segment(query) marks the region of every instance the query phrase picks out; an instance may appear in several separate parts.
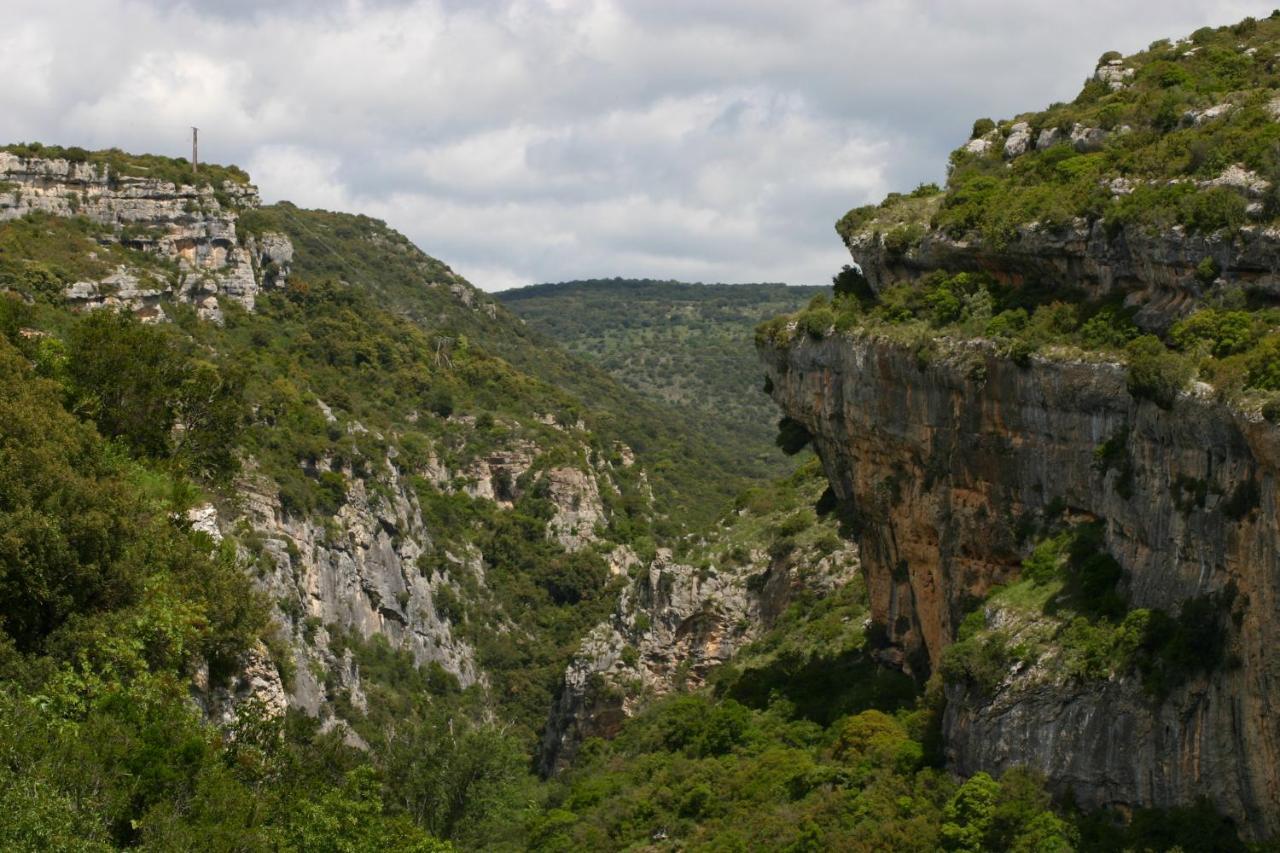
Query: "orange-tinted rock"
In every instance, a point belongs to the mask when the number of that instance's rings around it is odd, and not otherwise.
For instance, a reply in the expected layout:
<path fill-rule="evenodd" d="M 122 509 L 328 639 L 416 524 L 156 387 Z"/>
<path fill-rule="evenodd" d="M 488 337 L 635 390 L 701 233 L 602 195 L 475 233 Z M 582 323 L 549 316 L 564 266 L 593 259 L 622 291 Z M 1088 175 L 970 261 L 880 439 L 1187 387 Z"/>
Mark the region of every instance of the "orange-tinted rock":
<path fill-rule="evenodd" d="M 1104 523 L 1106 547 L 1124 567 L 1131 605 L 1177 613 L 1181 601 L 1235 586 L 1242 604 L 1240 624 L 1228 623 L 1228 657 L 1239 661 L 1177 689 L 1160 705 L 1146 695 L 1136 677 L 1091 684 L 1031 684 L 1014 677 L 990 700 L 952 689 L 945 724 L 952 767 L 966 773 L 1026 764 L 1045 772 L 1055 788 L 1072 791 L 1080 805 L 1172 806 L 1207 796 L 1255 837 L 1280 831 L 1280 720 L 1270 703 L 1280 701 L 1280 581 L 1280 517 L 1277 512 L 1280 430 L 1201 395 L 1184 394 L 1169 412 L 1130 397 L 1121 365 L 1036 359 L 1027 368 L 999 358 L 981 343 L 942 345 L 953 352 L 922 367 L 908 346 L 861 337 L 836 336 L 817 341 L 801 336 L 785 347 L 766 346 L 762 354 L 776 402 L 809 430 L 835 493 L 856 509 L 862 560 L 874 615 L 908 667 L 921 674 L 937 664 L 965 612 L 994 587 L 1016 575 L 1023 552 L 1016 522 L 1053 504 Z M 1095 448 L 1126 433 L 1124 452 L 1132 469 L 1131 489 L 1117 487 L 1121 473 L 1095 465 Z M 1203 506 L 1178 500 L 1179 481 L 1206 484 Z M 1258 504 L 1241 515 L 1229 499 L 1251 483 L 1257 486 Z"/>

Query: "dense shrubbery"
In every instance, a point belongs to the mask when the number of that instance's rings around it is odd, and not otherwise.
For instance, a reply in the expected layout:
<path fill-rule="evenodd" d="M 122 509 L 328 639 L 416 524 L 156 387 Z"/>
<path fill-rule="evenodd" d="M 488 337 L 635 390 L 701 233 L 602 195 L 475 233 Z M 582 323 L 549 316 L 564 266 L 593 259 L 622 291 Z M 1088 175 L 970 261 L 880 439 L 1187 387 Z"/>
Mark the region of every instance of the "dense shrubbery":
<path fill-rule="evenodd" d="M 1170 350 L 1155 336 L 1146 335 L 1131 341 L 1126 350 L 1128 366 L 1128 388 L 1135 397 L 1150 399 L 1163 408 L 1170 408 L 1177 396 L 1194 375 L 1194 367 L 1185 359 Z"/>
<path fill-rule="evenodd" d="M 1113 229 L 1124 225 L 1169 227 L 1176 224 L 1201 233 L 1234 228 L 1247 221 L 1246 198 L 1232 187 L 1197 190 L 1195 181 L 1215 177 L 1230 165 L 1240 164 L 1269 178 L 1278 173 L 1273 147 L 1280 134 L 1264 107 L 1280 80 L 1273 63 L 1258 60 L 1246 50 L 1271 51 L 1280 32 L 1280 22 L 1269 19 L 1242 36 L 1225 27 L 1209 32 L 1195 50 L 1165 42 L 1124 60 L 1121 67 L 1137 70 L 1133 83 L 1114 91 L 1104 84 L 1090 80 L 1075 101 L 1017 117 L 1029 125 L 1033 141 L 1045 130 L 1059 129 L 1062 142 L 1046 149 L 1033 149 L 1002 168 L 999 141 L 986 156 L 959 150 L 953 155 L 947 193 L 932 222 L 957 238 L 974 231 L 996 246 L 1017 238 L 1016 227 L 1033 222 L 1053 229 L 1077 217 L 1104 221 Z M 1110 132 L 1100 150 L 1079 152 L 1067 141 L 1066 133 L 1076 125 Z M 875 219 L 886 235 L 891 227 L 883 213 L 846 219 L 839 228 L 847 235 Z M 1227 102 L 1233 107 L 1216 120 L 1193 122 L 1185 114 Z M 1113 196 L 1103 183 L 1118 176 L 1136 183 L 1131 192 Z M 985 118 L 974 124 L 973 135 L 983 136 L 998 126 Z M 1274 216 L 1277 210 L 1267 201 L 1261 215 Z M 999 126 L 1007 133 L 1011 121 Z"/>
<path fill-rule="evenodd" d="M 128 444 L 109 443 L 63 407 L 82 398 L 82 360 L 131 346 L 139 357 L 128 392 L 147 393 L 168 388 L 153 376 L 183 362 L 167 333 L 108 315 L 90 315 L 73 326 L 73 335 L 85 330 L 95 349 L 66 351 L 56 380 L 37 376 L 45 338 L 15 338 L 37 359 L 35 368 L 6 340 L 0 339 L 0 674 L 0 798 L 5 810 L 0 845 L 8 849 L 110 849 L 123 845 L 160 849 L 444 850 L 409 818 L 399 796 L 403 785 L 389 767 L 379 775 L 358 752 L 342 746 L 339 735 L 318 736 L 313 722 L 295 721 L 281 740 L 279 727 L 247 709 L 236 725 L 234 742 L 202 721 L 189 701 L 190 679 L 205 664 L 214 687 L 220 686 L 244 650 L 267 628 L 265 603 L 254 591 L 231 546 L 216 550 L 205 536 L 190 533 L 180 521 L 196 490 L 170 470 L 171 446 L 120 430 Z M 117 424 L 132 401 L 101 393 L 92 413 L 107 424 Z M 12 304 L 5 300 L 0 331 L 13 334 Z M 153 349 L 168 359 L 144 357 Z"/>
<path fill-rule="evenodd" d="M 932 272 L 915 282 L 895 284 L 873 297 L 856 296 L 839 285 L 842 280 L 865 283 L 855 269 L 847 268 L 837 279 L 837 295 L 833 303 L 816 302 L 800 314 L 771 320 L 757 327 L 758 342 L 786 342 L 793 331 L 815 337 L 852 330 L 888 336 L 918 348 L 927 363 L 940 335 L 955 339 L 982 338 L 994 343 L 994 353 L 1025 365 L 1033 354 L 1065 348 L 1066 353 L 1083 350 L 1105 353 L 1128 364 L 1128 386 L 1135 397 L 1150 399 L 1166 409 L 1197 374 L 1229 397 L 1242 397 L 1280 389 L 1280 308 L 1249 307 L 1243 293 L 1231 290 L 1216 297 L 1205 306 L 1172 325 L 1164 339 L 1142 334 L 1132 319 L 1135 308 L 1125 308 L 1119 299 L 1087 300 L 1079 293 L 1042 291 L 1032 283 L 1008 287 L 983 274 Z"/>
<path fill-rule="evenodd" d="M 628 723 L 614 742 L 588 742 L 576 767 L 557 784 L 547 809 L 530 824 L 530 841 L 534 850 L 617 849 L 669 839 L 693 849 L 742 850 L 961 850 L 988 849 L 1062 851 L 1073 849 L 1077 831 L 1053 811 L 1038 779 L 1016 770 L 997 781 L 983 773 L 959 785 L 930 762 L 924 744 L 936 712 L 925 709 L 889 714 L 872 708 L 838 718 L 825 728 L 795 716 L 789 703 L 780 699 L 762 710 L 749 710 L 729 699 L 717 702 L 698 694 L 667 699 Z"/>
<path fill-rule="evenodd" d="M 234 451 L 247 410 L 242 397 L 241 378 L 236 370 L 190 355 L 167 329 L 141 324 L 132 314 L 100 311 L 84 315 L 69 331 L 65 369 L 74 409 L 94 420 L 101 434 L 120 441 L 137 455 L 175 459 L 185 470 L 208 480 L 228 478 L 239 467 Z"/>

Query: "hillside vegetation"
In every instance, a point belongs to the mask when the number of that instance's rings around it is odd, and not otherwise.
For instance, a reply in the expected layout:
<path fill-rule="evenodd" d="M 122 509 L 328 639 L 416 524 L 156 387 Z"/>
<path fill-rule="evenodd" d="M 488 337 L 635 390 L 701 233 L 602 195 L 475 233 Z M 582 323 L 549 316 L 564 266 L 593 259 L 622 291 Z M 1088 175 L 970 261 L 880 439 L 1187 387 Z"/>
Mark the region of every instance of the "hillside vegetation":
<path fill-rule="evenodd" d="M 745 472 L 752 476 L 782 475 L 785 465 L 772 446 L 777 410 L 760 389 L 760 377 L 751 354 L 752 331 L 759 322 L 780 313 L 795 311 L 826 288 L 769 284 L 711 285 L 649 280 L 611 279 L 537 285 L 498 293 L 497 297 L 539 334 L 604 370 L 619 382 L 649 398 L 673 405 L 702 430 L 714 445 L 734 448 Z"/>
<path fill-rule="evenodd" d="M 611 576 L 604 556 L 621 545 L 645 561 L 658 547 L 710 529 L 752 473 L 733 441 L 717 442 L 699 414 L 641 395 L 557 347 L 378 220 L 282 205 L 242 213 L 239 238 L 286 233 L 297 249 L 286 285 L 260 294 L 254 312 L 223 299 L 220 325 L 205 321 L 186 303 L 165 303 L 169 323 L 145 324 L 128 312 L 72 310 L 62 296 L 67 285 L 124 267 L 177 282 L 180 267 L 121 241 L 113 226 L 37 213 L 0 223 L 0 405 L 6 478 L 0 486 L 0 677 L 0 738 L 6 753 L 6 847 L 281 849 L 441 850 L 442 838 L 467 849 L 521 849 L 549 790 L 532 775 L 533 752 L 566 663 L 584 632 L 611 613 L 622 578 Z M 431 535 L 415 568 L 436 585 L 433 607 L 475 654 L 484 678 L 468 687 L 438 664 L 421 665 L 382 635 L 366 638 L 340 624 L 322 624 L 287 596 L 266 595 L 256 582 L 271 577 L 278 560 L 258 532 L 240 524 L 218 544 L 186 521 L 190 508 L 210 501 L 234 518 L 248 484 L 266 482 L 287 519 L 316 518 L 334 540 L 354 495 L 388 493 L 394 479 L 407 483 Z M 362 699 L 320 673 L 331 694 L 332 718 L 320 721 L 294 711 L 279 720 L 250 705 L 225 729 L 207 723 L 188 699 L 195 678 L 220 690 L 249 653 L 265 654 L 287 687 L 298 675 L 289 642 L 312 644 L 317 636 L 360 671 Z M 603 471 L 605 517 L 591 546 L 572 552 L 546 535 L 550 497 L 532 483 L 557 464 Z M 460 472 L 512 447 L 531 447 L 532 463 L 507 506 L 469 491 L 463 478 L 442 485 L 419 474 L 435 465 Z M 457 555 L 477 555 L 483 574 L 464 569 Z M 111 168 L 119 153 L 83 157 Z"/>
<path fill-rule="evenodd" d="M 1182 226 L 1191 231 L 1210 231 L 1277 219 L 1280 161 L 1277 92 L 1280 87 L 1280 14 L 1266 19 L 1246 19 L 1238 25 L 1198 30 L 1185 40 L 1157 40 L 1149 49 L 1127 57 L 1113 51 L 1101 56 L 1098 70 L 1073 101 L 1000 121 L 981 119 L 974 123 L 972 142 L 953 153 L 946 189 L 892 195 L 880 204 L 856 208 L 839 221 L 836 229 L 846 238 L 878 223 L 905 249 L 930 224 L 957 238 L 975 232 L 994 245 L 1016 239 L 1018 227 L 1034 221 L 1050 227 L 1069 223 L 1075 217 L 1104 220 L 1108 225 Z M 1205 185 L 1236 165 L 1253 174 L 1252 179 L 1234 179 Z"/>
<path fill-rule="evenodd" d="M 949 773 L 941 731 L 945 689 L 993 690 L 1014 666 L 1040 666 L 1052 679 L 1102 680 L 1134 673 L 1154 700 L 1223 661 L 1218 625 L 1233 615 L 1234 600 L 1205 597 L 1175 613 L 1134 606 L 1093 525 L 1059 512 L 1027 533 L 1021 575 L 974 602 L 938 673 L 921 684 L 891 666 L 885 626 L 872 624 L 863 582 L 807 591 L 804 558 L 843 546 L 867 520 L 822 487 L 803 426 L 778 416 L 762 392 L 750 336 L 780 344 L 847 333 L 907 341 L 924 367 L 945 348 L 989 347 L 1021 364 L 1048 357 L 1127 361 L 1132 393 L 1166 407 L 1197 377 L 1231 401 L 1280 421 L 1280 310 L 1269 297 L 1222 284 L 1209 262 L 1193 310 L 1162 329 L 1143 329 L 1120 293 L 1100 298 L 982 271 L 938 271 L 872 285 L 852 266 L 836 275 L 833 289 L 614 280 L 544 285 L 489 297 L 378 219 L 279 204 L 240 211 L 237 240 L 286 234 L 296 251 L 288 278 L 258 294 L 253 311 L 223 297 L 215 324 L 175 299 L 157 324 L 111 310 L 73 311 L 66 287 L 125 266 L 156 280 L 181 280 L 180 264 L 140 251 L 112 225 L 32 213 L 0 224 L 0 809 L 0 849 L 397 851 L 496 850 L 1240 850 L 1233 826 L 1208 805 L 1092 815 L 1050 798 L 1044 780 L 1023 769 L 959 780 Z M 1227 235 L 1276 220 L 1280 133 L 1271 109 L 1280 77 L 1280 16 L 1112 57 L 1075 102 L 975 127 L 974 142 L 954 155 L 948 182 L 851 212 L 837 227 L 850 243 L 865 233 L 904 257 L 933 235 L 1006 247 L 1026 224 L 1090 223 Z M 743 650 L 693 689 L 673 672 L 669 694 L 627 708 L 607 740 L 588 739 L 563 775 L 543 780 L 532 771 L 548 714 L 587 632 L 618 617 L 619 596 L 669 547 L 702 581 L 761 553 L 793 596 Z M 308 608 L 331 591 L 304 585 L 303 558 L 325 552 L 329 573 L 352 572 L 358 531 L 405 558 L 402 594 L 357 587 L 377 628 L 322 620 Z M 309 675 L 323 695 L 321 712 L 274 715 L 256 701 L 217 721 L 199 710 L 255 655 L 287 690 Z M 59 156 L 128 176 L 181 180 L 185 161 L 25 144 L 4 149 L 20 156 Z M 602 510 L 572 543 L 548 534 L 552 517 L 590 501 L 552 494 L 557 469 L 591 480 Z M 413 631 L 474 657 L 474 673 L 413 657 Z M 1119 435 L 1098 446 L 1095 461 L 1123 489 L 1128 461 Z M 195 527 L 189 511 L 208 504 L 227 522 L 219 540 Z M 1268 187 L 1200 186 L 1237 164 Z M 199 179 L 213 190 L 248 180 L 236 167 L 206 167 Z M 1214 496 L 1223 513 L 1255 513 L 1258 492 Z M 485 494 L 476 471 L 500 469 L 518 456 L 526 465 Z M 249 520 L 255 510 L 306 536 L 269 538 Z M 1205 504 L 1207 484 L 1178 483 L 1180 501 Z M 410 626 L 408 602 L 426 587 L 429 612 Z M 1004 145 L 1024 129 L 1031 145 L 1006 159 Z M 415 512 L 424 531 L 406 549 Z"/>
<path fill-rule="evenodd" d="M 1177 42 L 1162 40 L 1132 57 L 1108 52 L 1075 101 L 999 122 L 979 120 L 970 143 L 953 153 L 945 187 L 927 185 L 848 212 L 836 228 L 858 256 L 884 258 L 893 277 L 870 283 L 853 267 L 838 276 L 834 302 L 819 298 L 791 320 L 777 319 L 759 329 L 762 337 L 784 342 L 799 333 L 818 338 L 834 331 L 887 336 L 916 347 L 926 363 L 956 341 L 978 338 L 993 342 L 999 353 L 1024 363 L 1034 356 L 1122 361 L 1130 366 L 1132 393 L 1167 406 L 1197 378 L 1234 405 L 1280 422 L 1280 307 L 1271 288 L 1251 285 L 1259 260 L 1240 270 L 1226 270 L 1231 258 L 1249 252 L 1244 239 L 1265 240 L 1280 211 L 1280 14 L 1227 27 L 1204 28 Z M 1119 280 L 1101 291 L 1055 281 L 1043 270 L 1001 270 L 999 259 L 1038 235 L 1091 234 L 1125 248 L 1122 230 L 1175 244 L 1192 234 L 1206 236 L 1204 255 L 1190 258 L 1175 313 L 1142 316 L 1150 298 L 1174 299 L 1145 282 Z M 909 263 L 931 240 L 975 247 L 989 262 L 905 273 L 897 262 Z"/>
<path fill-rule="evenodd" d="M 259 209 L 241 219 L 252 230 L 278 229 L 287 233 L 300 250 L 294 267 L 302 278 L 339 280 L 352 283 L 382 308 L 432 331 L 429 346 L 436 347 L 439 338 L 482 347 L 521 372 L 559 390 L 562 399 L 554 411 L 568 424 L 587 414 L 595 430 L 624 442 L 635 451 L 650 477 L 659 508 L 655 522 L 664 536 L 672 536 L 708 525 L 751 478 L 760 476 L 760 466 L 747 459 L 720 433 L 707 429 L 702 413 L 679 408 L 632 390 L 588 359 L 580 358 L 535 323 L 527 325 L 491 297 L 475 290 L 443 263 L 421 252 L 399 233 L 370 217 L 320 211 L 305 211 L 284 203 Z M 767 412 L 766 424 L 777 418 Z"/>

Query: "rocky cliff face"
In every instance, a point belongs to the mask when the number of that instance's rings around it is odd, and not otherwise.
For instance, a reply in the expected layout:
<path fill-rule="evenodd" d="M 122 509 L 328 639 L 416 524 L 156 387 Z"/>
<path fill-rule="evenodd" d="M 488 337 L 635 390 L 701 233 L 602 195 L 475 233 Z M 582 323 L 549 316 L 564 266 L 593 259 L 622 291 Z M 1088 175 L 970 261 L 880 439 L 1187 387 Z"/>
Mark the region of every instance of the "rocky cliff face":
<path fill-rule="evenodd" d="M 418 486 L 492 503 L 500 511 L 510 510 L 531 489 L 550 504 L 545 537 L 569 553 L 597 546 L 599 529 L 609 523 L 601 490 L 616 490 L 609 464 L 593 453 L 586 425 L 560 426 L 551 415 L 528 414 L 556 432 L 555 441 L 529 438 L 517 422 L 501 424 L 511 433 L 474 451 L 469 434 L 477 428 L 477 416 L 412 413 L 401 427 L 408 430 L 430 419 L 454 437 L 424 448 L 412 466 L 397 457 L 395 440 L 382 458 L 339 461 L 321 458 L 303 463 L 312 478 L 327 475 L 345 486 L 335 514 L 287 512 L 277 484 L 249 457 L 233 493 L 195 510 L 189 521 L 215 540 L 232 539 L 274 608 L 278 644 L 249 653 L 229 686 L 193 685 L 193 697 L 210 718 L 229 725 L 246 703 L 258 702 L 273 716 L 292 706 L 340 726 L 332 712 L 339 697 L 361 710 L 366 701 L 351 641 L 381 637 L 419 665 L 436 664 L 464 687 L 487 683 L 471 642 L 462 638 L 441 598 L 466 601 L 469 589 L 485 596 L 486 556 L 474 544 L 448 544 L 418 501 Z M 0 151 L 0 223 L 32 215 L 87 219 L 99 244 L 117 244 L 154 255 L 165 263 L 119 267 L 100 280 L 71 282 L 63 295 L 70 308 L 132 310 L 147 320 L 162 320 L 173 303 L 191 303 L 205 319 L 220 323 L 226 299 L 252 311 L 263 290 L 284 284 L 295 258 L 288 236 L 249 227 L 244 219 L 260 206 L 254 186 L 230 180 L 194 185 L 114 172 L 105 165 L 61 159 L 20 157 Z M 467 313 L 494 310 L 472 287 L 396 234 L 369 237 L 404 267 L 406 257 L 420 270 L 424 289 L 444 284 Z M 320 415 L 334 434 L 365 435 L 370 431 L 316 399 Z M 620 549 L 608 559 L 616 572 L 635 559 Z M 552 442 L 562 451 L 554 465 L 538 464 Z M 632 458 L 629 448 L 619 447 L 624 466 Z M 290 676 L 282 682 L 275 665 Z"/>
<path fill-rule="evenodd" d="M 235 536 L 248 563 L 255 567 L 259 583 L 275 605 L 278 632 L 292 656 L 293 681 L 279 691 L 289 705 L 329 720 L 334 701 L 343 695 L 359 709 L 364 702 L 359 669 L 348 648 L 338 654 L 331 631 L 337 630 L 367 641 L 380 635 L 394 648 L 408 652 L 418 666 L 435 663 L 466 687 L 486 680 L 471 643 L 459 636 L 447 610 L 438 604 L 440 596 L 467 597 L 458 580 L 468 574 L 479 589 L 485 585 L 485 555 L 473 545 L 443 552 L 447 573 L 437 565 L 427 570 L 418 558 L 435 549 L 437 534 L 423 514 L 415 490 L 393 458 L 386 458 L 382 470 L 359 475 L 350 468 L 336 469 L 348 484 L 343 505 L 332 518 L 289 515 L 281 504 L 275 484 L 249 471 L 238 484 L 239 500 L 218 510 L 210 504 L 193 512 L 192 525 L 216 538 Z M 570 551 L 596 544 L 595 522 L 605 519 L 598 492 L 608 471 L 560 466 L 536 473 L 524 486 L 545 492 L 553 510 L 545 536 Z M 411 472 L 445 492 L 456 491 L 509 508 L 521 491 L 520 482 L 533 463 L 539 449 L 530 442 L 519 440 L 453 471 L 432 454 L 424 468 Z M 248 697 L 233 695 L 203 702 L 221 717 L 234 718 L 233 706 Z"/>
<path fill-rule="evenodd" d="M 176 185 L 161 179 L 115 174 L 104 166 L 59 159 L 22 158 L 0 150 L 0 222 L 37 212 L 64 217 L 84 217 L 109 229 L 104 237 L 157 255 L 173 263 L 175 275 L 165 278 L 122 267 L 101 281 L 74 282 L 64 294 L 70 303 L 86 307 L 122 306 L 156 318 L 164 301 L 176 300 L 195 304 L 202 317 L 219 320 L 218 297 L 232 299 L 252 311 L 259 290 L 284 282 L 294 251 L 288 237 L 274 233 L 258 235 L 236 234 L 239 215 L 260 205 L 255 186 L 228 182 L 216 190 L 211 186 Z"/>
<path fill-rule="evenodd" d="M 565 674 L 565 683 L 547 724 L 541 755 L 542 772 L 551 774 L 568 764 L 582 741 L 591 737 L 610 737 L 649 701 L 679 690 L 701 687 L 710 673 L 768 630 L 799 588 L 826 592 L 850 582 L 858 571 L 857 550 L 846 542 L 829 552 L 811 542 L 800 542 L 795 549 L 784 552 L 759 546 L 748 548 L 741 563 L 719 559 L 696 566 L 679 562 L 664 548 L 646 567 L 636 564 L 632 582 L 624 589 L 613 616 L 586 636 Z"/>
<path fill-rule="evenodd" d="M 1059 683 L 1011 672 L 992 699 L 952 689 L 945 729 L 952 766 L 965 773 L 1028 764 L 1044 772 L 1059 790 L 1071 790 L 1082 805 L 1171 806 L 1206 796 L 1257 837 L 1280 830 L 1280 725 L 1271 709 L 1280 696 L 1280 666 L 1270 652 L 1279 639 L 1280 525 L 1277 509 L 1280 431 L 1259 419 L 1231 411 L 1202 391 L 1182 395 L 1170 412 L 1129 396 L 1121 365 L 1035 358 L 1027 368 L 997 357 L 979 341 L 944 347 L 949 353 L 924 365 L 911 347 L 866 337 L 835 335 L 818 341 L 800 334 L 789 345 L 767 345 L 762 353 L 776 402 L 807 429 L 836 494 L 854 505 L 861 525 L 858 537 L 875 621 L 884 625 L 902 663 L 921 674 L 937 664 L 942 649 L 954 639 L 959 619 L 996 585 L 1016 576 L 1022 555 L 1015 524 L 1055 503 L 1080 517 L 1103 520 L 1107 548 L 1123 565 L 1132 605 L 1176 612 L 1181 601 L 1234 587 L 1242 604 L 1236 623 L 1224 625 L 1233 666 L 1224 667 L 1155 701 L 1130 677 L 1099 683 Z M 1096 464 L 1095 449 L 1108 440 L 1122 444 L 1124 464 L 1104 469 Z M 1188 487 L 1206 495 L 1203 501 L 1186 501 Z"/>
<path fill-rule="evenodd" d="M 290 703 L 316 715 L 332 697 L 324 676 L 337 674 L 337 689 L 358 690 L 357 674 L 349 658 L 336 658 L 330 651 L 330 629 L 335 626 L 367 639 L 380 634 L 394 647 L 408 651 L 419 665 L 435 661 L 467 687 L 479 677 L 471 645 L 455 637 L 450 622 L 438 612 L 434 599 L 447 580 L 437 572 L 423 573 L 416 561 L 432 539 L 415 496 L 390 463 L 376 478 L 350 477 L 345 503 L 331 519 L 290 516 L 283 511 L 271 483 L 256 478 L 243 483 L 244 516 L 269 559 L 262 583 L 281 611 L 281 620 L 295 651 L 297 670 Z M 478 553 L 453 555 L 462 570 L 482 573 Z"/>
<path fill-rule="evenodd" d="M 1103 221 L 1075 220 L 1068 225 L 1055 227 L 1032 223 L 1017 228 L 1017 237 L 997 247 L 973 234 L 958 239 L 938 230 L 930 230 L 908 247 L 897 246 L 875 227 L 845 235 L 845 242 L 876 291 L 897 282 L 910 281 L 935 270 L 986 272 L 1004 283 L 1017 285 L 1029 280 L 1058 290 L 1081 289 L 1091 297 L 1123 294 L 1126 305 L 1137 309 L 1134 320 L 1145 329 L 1164 330 L 1205 296 L 1231 285 L 1269 296 L 1280 295 L 1280 228 L 1248 224 L 1234 234 L 1188 234 L 1180 225 L 1159 232 L 1137 227 L 1108 228 Z M 1203 272 L 1206 259 L 1213 261 L 1213 274 L 1207 279 Z"/>

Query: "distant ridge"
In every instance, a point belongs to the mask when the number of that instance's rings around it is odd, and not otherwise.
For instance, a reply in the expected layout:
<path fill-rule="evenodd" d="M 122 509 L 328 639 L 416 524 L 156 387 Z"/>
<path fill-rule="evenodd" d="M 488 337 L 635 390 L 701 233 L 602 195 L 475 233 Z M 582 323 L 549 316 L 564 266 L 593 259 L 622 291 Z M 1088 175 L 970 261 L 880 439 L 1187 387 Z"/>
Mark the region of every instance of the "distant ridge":
<path fill-rule="evenodd" d="M 707 284 L 667 280 L 610 278 L 538 284 L 496 293 L 496 297 L 534 328 L 646 396 L 675 405 L 706 423 L 721 445 L 741 448 L 743 459 L 760 475 L 780 474 L 791 464 L 772 447 L 777 413 L 761 390 L 760 373 L 751 350 L 755 325 L 779 310 L 794 310 L 831 288 L 777 283 Z"/>

